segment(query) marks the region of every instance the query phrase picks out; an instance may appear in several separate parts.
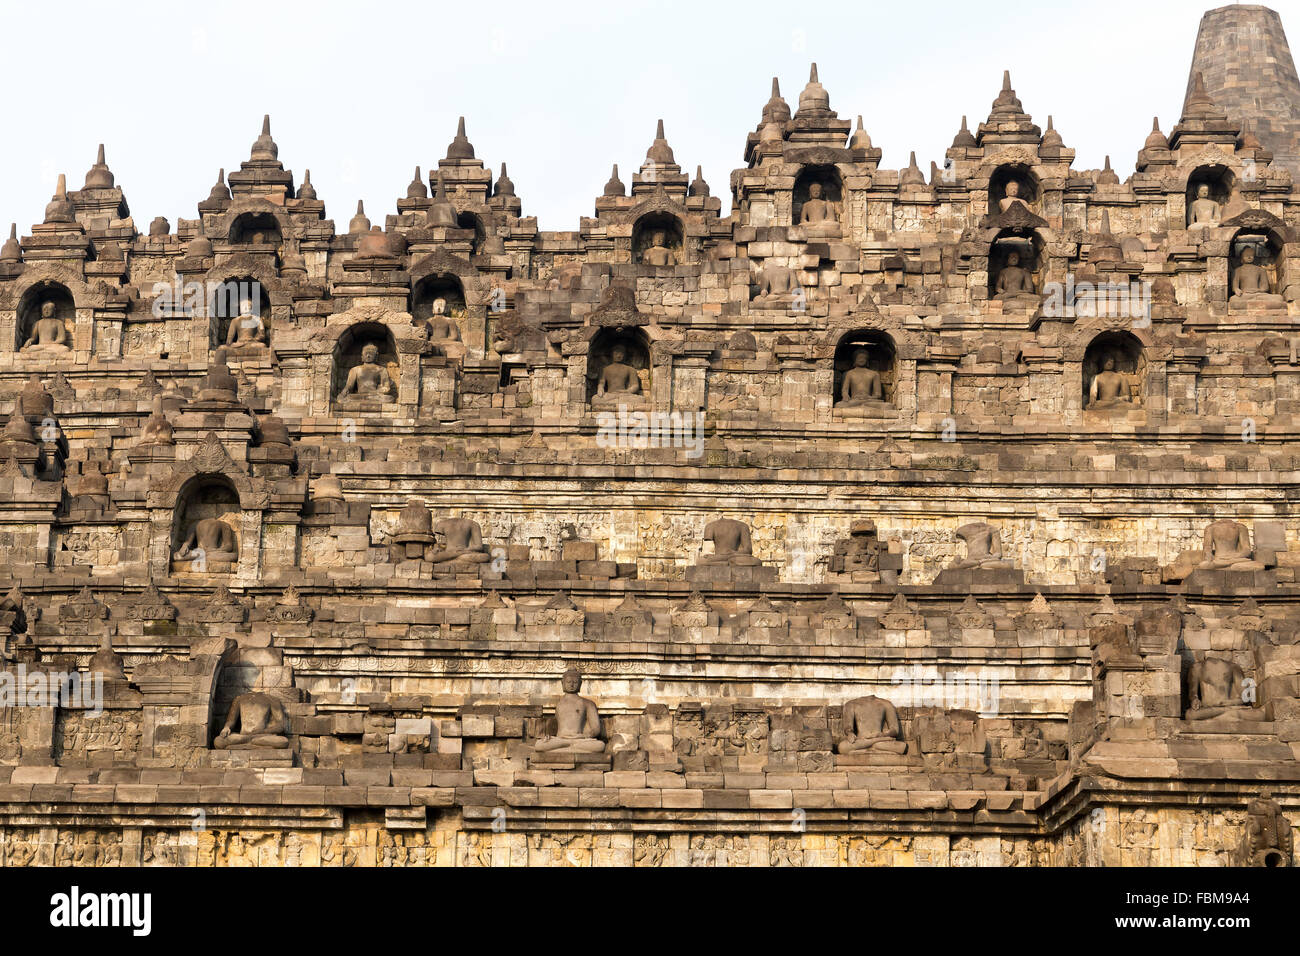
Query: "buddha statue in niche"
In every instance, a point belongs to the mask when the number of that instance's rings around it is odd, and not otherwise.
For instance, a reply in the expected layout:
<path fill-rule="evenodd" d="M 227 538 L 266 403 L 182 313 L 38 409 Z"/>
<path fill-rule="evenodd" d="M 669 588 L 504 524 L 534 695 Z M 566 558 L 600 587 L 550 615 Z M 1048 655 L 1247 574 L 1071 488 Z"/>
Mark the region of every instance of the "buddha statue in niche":
<path fill-rule="evenodd" d="M 1243 305 L 1254 303 L 1273 305 L 1285 305 L 1283 297 L 1273 293 L 1271 279 L 1267 270 L 1256 262 L 1256 251 L 1253 246 L 1247 245 L 1240 251 L 1240 261 L 1233 273 L 1230 304 Z"/>
<path fill-rule="evenodd" d="M 461 333 L 457 324 L 448 313 L 447 301 L 440 297 L 433 299 L 430 318 L 425 321 L 429 340 L 437 342 L 461 341 Z"/>
<path fill-rule="evenodd" d="M 163 409 L 163 398 L 160 394 L 155 396 L 152 405 L 152 412 L 149 418 L 145 421 L 137 447 L 156 446 L 169 446 L 174 444 L 173 428 L 165 416 Z"/>
<path fill-rule="evenodd" d="M 379 347 L 372 343 L 367 343 L 362 350 L 362 363 L 351 369 L 344 385 L 338 396 L 339 401 L 361 401 L 384 402 L 391 401 L 394 393 L 394 385 L 387 369 L 378 364 Z"/>
<path fill-rule="evenodd" d="M 68 352 L 72 346 L 71 338 L 63 320 L 57 317 L 57 307 L 53 301 L 42 302 L 38 318 L 33 324 L 30 332 L 20 351 L 46 351 L 56 353 Z"/>
<path fill-rule="evenodd" d="M 596 398 L 601 403 L 613 403 L 642 395 L 641 379 L 636 368 L 627 363 L 627 348 L 621 344 L 614 344 L 610 351 L 610 361 L 602 368 L 597 383 Z"/>
<path fill-rule="evenodd" d="M 1205 530 L 1202 549 L 1203 559 L 1197 567 L 1209 570 L 1253 571 L 1264 570 L 1264 564 L 1255 560 L 1249 530 L 1241 523 L 1228 519 L 1221 519 L 1211 523 Z"/>
<path fill-rule="evenodd" d="M 1022 295 L 1031 296 L 1035 295 L 1034 283 L 1032 274 L 1020 265 L 1021 260 L 1019 252 L 1013 251 L 1008 254 L 1005 264 L 999 273 L 996 285 L 996 297 L 1002 299 L 1011 298 Z"/>
<path fill-rule="evenodd" d="M 836 752 L 840 754 L 873 753 L 900 755 L 906 754 L 909 745 L 901 738 L 901 725 L 896 707 L 890 701 L 871 695 L 849 701 L 842 707 L 844 737 L 836 743 Z"/>
<path fill-rule="evenodd" d="M 1013 179 L 1008 181 L 1005 187 L 1005 194 L 999 201 L 1000 211 L 1004 212 L 1013 206 L 1018 204 L 1026 209 L 1028 208 L 1023 198 L 1020 197 L 1020 183 Z"/>
<path fill-rule="evenodd" d="M 803 203 L 800 213 L 800 225 L 808 236 L 823 237 L 838 237 L 840 233 L 839 213 L 837 204 L 823 198 L 824 188 L 821 183 L 814 182 L 809 185 L 808 199 Z"/>
<path fill-rule="evenodd" d="M 798 287 L 793 270 L 789 267 L 769 260 L 764 262 L 758 277 L 758 294 L 755 301 L 761 304 L 774 304 L 790 301 Z"/>
<path fill-rule="evenodd" d="M 267 693 L 254 691 L 241 694 L 233 701 L 224 725 L 213 742 L 214 749 L 225 749 L 245 747 L 264 749 L 285 749 L 289 747 L 288 719 L 282 702 Z"/>
<path fill-rule="evenodd" d="M 540 736 L 534 743 L 534 751 L 556 753 L 602 753 L 606 746 L 601 737 L 601 723 L 598 708 L 594 702 L 577 694 L 581 687 L 581 676 L 576 668 L 568 668 L 562 676 L 563 695 L 557 703 L 555 712 L 556 732 L 554 736 Z"/>
<path fill-rule="evenodd" d="M 226 338 L 226 348 L 238 351 L 263 346 L 267 344 L 267 330 L 262 318 L 254 311 L 252 299 L 245 298 L 240 301 L 239 315 L 230 322 Z"/>
<path fill-rule="evenodd" d="M 845 372 L 842 378 L 839 399 L 838 406 L 856 407 L 872 404 L 884 404 L 883 386 L 880 374 L 868 365 L 869 354 L 865 348 L 858 348 L 853 352 L 852 367 Z"/>
<path fill-rule="evenodd" d="M 236 549 L 236 539 L 233 529 L 223 520 L 216 518 L 202 518 L 197 521 L 186 538 L 173 556 L 176 561 L 189 561 L 209 565 L 214 562 L 234 562 L 238 560 Z"/>
<path fill-rule="evenodd" d="M 448 518 L 438 521 L 433 527 L 433 533 L 442 545 L 440 549 L 429 555 L 426 559 L 434 564 L 452 562 L 466 564 L 480 564 L 490 561 L 490 556 L 483 542 L 481 529 L 477 522 L 467 518 Z"/>
<path fill-rule="evenodd" d="M 651 235 L 651 244 L 644 249 L 641 254 L 641 261 L 645 264 L 658 267 L 672 266 L 676 264 L 676 257 L 672 250 L 666 245 L 666 232 L 658 230 Z"/>
<path fill-rule="evenodd" d="M 958 528 L 955 534 L 958 539 L 966 542 L 967 554 L 965 558 L 953 561 L 948 567 L 952 569 L 997 569 L 1012 568 L 1012 562 L 1004 559 L 998 530 L 985 522 L 972 522 Z"/>
<path fill-rule="evenodd" d="M 704 529 L 701 551 L 697 559 L 698 565 L 719 565 L 754 566 L 762 563 L 752 554 L 752 542 L 750 530 L 747 524 L 738 520 L 729 518 L 719 518 L 708 524 Z M 703 543 L 713 543 L 713 553 L 704 553 Z"/>
<path fill-rule="evenodd" d="M 1189 709 L 1185 716 L 1189 720 L 1204 720 L 1226 715 L 1241 720 L 1257 721 L 1265 718 L 1263 709 L 1254 707 L 1245 697 L 1245 674 L 1241 667 L 1234 662 L 1220 657 L 1207 657 L 1191 666 L 1188 677 Z"/>
<path fill-rule="evenodd" d="M 1196 198 L 1190 203 L 1188 218 L 1188 229 L 1193 229 L 1217 226 L 1220 220 L 1220 209 L 1219 204 L 1210 198 L 1210 188 L 1207 184 L 1203 183 L 1197 187 Z"/>
<path fill-rule="evenodd" d="M 1114 356 L 1108 354 L 1103 357 L 1100 370 L 1093 378 L 1089 388 L 1088 408 L 1099 410 L 1122 407 L 1131 407 L 1135 404 L 1134 388 L 1128 376 L 1115 370 L 1116 362 Z"/>

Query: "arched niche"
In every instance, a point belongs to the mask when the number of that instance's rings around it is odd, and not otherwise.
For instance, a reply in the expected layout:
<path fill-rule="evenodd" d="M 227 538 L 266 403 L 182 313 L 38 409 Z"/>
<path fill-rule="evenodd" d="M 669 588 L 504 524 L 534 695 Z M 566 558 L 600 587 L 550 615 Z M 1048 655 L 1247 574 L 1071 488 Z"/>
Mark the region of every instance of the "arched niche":
<path fill-rule="evenodd" d="M 834 355 L 833 400 L 838 411 L 869 407 L 873 401 L 889 405 L 895 404 L 897 351 L 892 337 L 879 330 L 856 330 L 845 333 L 837 343 Z M 880 398 L 873 398 L 874 386 L 879 383 Z M 849 380 L 849 397 L 845 397 L 845 378 Z"/>
<path fill-rule="evenodd" d="M 204 474 L 194 477 L 183 486 L 177 497 L 174 509 L 170 543 L 173 570 L 180 572 L 207 573 L 230 573 L 237 566 L 243 513 L 237 490 L 229 479 L 221 475 Z"/>
<path fill-rule="evenodd" d="M 352 325 L 340 335 L 335 345 L 332 364 L 331 392 L 334 408 L 347 408 L 359 405 L 392 403 L 396 401 L 399 366 L 395 340 L 391 332 L 385 325 L 374 321 Z M 352 374 L 354 370 L 359 370 L 357 377 Z M 373 361 L 367 361 L 368 356 L 373 356 Z M 355 384 L 349 389 L 349 380 Z"/>
<path fill-rule="evenodd" d="M 642 329 L 633 327 L 606 327 L 597 332 L 589 344 L 587 366 L 586 393 L 589 402 L 600 404 L 632 403 L 646 400 L 650 390 L 650 350 L 648 338 Z M 632 392 L 618 389 L 619 380 L 627 381 L 630 374 L 627 369 L 633 370 L 640 391 Z M 600 395 L 600 386 L 607 369 L 616 364 L 623 368 L 612 370 L 610 377 L 615 387 L 611 388 L 608 380 L 605 393 Z"/>
<path fill-rule="evenodd" d="M 1229 296 L 1234 302 L 1257 301 L 1282 305 L 1284 301 L 1280 294 L 1286 285 L 1284 242 L 1275 229 L 1241 228 L 1235 234 L 1229 248 Z"/>
<path fill-rule="evenodd" d="M 415 321 L 426 321 L 433 315 L 434 301 L 441 298 L 446 304 L 446 314 L 456 319 L 463 319 L 466 313 L 466 301 L 462 283 L 458 277 L 449 273 L 439 273 L 426 276 L 418 281 L 411 292 L 408 310 Z"/>
<path fill-rule="evenodd" d="M 1185 197 L 1187 224 L 1190 228 L 1198 218 L 1197 225 L 1208 224 L 1210 217 L 1216 223 L 1222 219 L 1222 213 L 1234 195 L 1236 184 L 1235 177 L 1231 169 L 1221 164 L 1210 164 L 1197 167 L 1188 176 Z M 1207 193 L 1206 199 L 1216 204 L 1217 210 L 1212 217 L 1197 216 L 1197 203 L 1200 199 L 1199 194 L 1202 186 L 1206 187 Z"/>
<path fill-rule="evenodd" d="M 802 223 L 805 204 L 814 197 L 814 192 L 819 193 L 820 200 L 828 205 L 828 209 L 833 215 L 832 219 L 823 218 L 817 221 L 838 222 L 843 200 L 843 186 L 840 171 L 833 165 L 807 165 L 801 168 L 795 179 L 792 198 L 792 221 L 796 226 Z"/>
<path fill-rule="evenodd" d="M 17 348 L 57 348 L 52 339 L 57 337 L 57 322 L 61 327 L 63 348 L 71 348 L 75 318 L 75 302 L 71 291 L 65 286 L 57 282 L 47 280 L 29 288 L 20 299 L 17 311 Z"/>
<path fill-rule="evenodd" d="M 253 344 L 270 344 L 270 299 L 260 281 L 248 275 L 230 277 L 211 287 L 207 304 L 216 339 L 213 345 L 220 346 L 243 347 Z"/>
<path fill-rule="evenodd" d="M 632 239 L 633 260 L 638 263 L 657 266 L 679 265 L 683 261 L 684 231 L 681 221 L 671 214 L 664 212 L 652 212 L 640 217 L 634 225 Z"/>
<path fill-rule="evenodd" d="M 1141 405 L 1147 364 L 1142 341 L 1130 332 L 1122 330 L 1104 331 L 1094 337 L 1085 350 L 1082 365 L 1083 407 L 1094 410 L 1137 407 Z M 1093 382 L 1099 375 L 1103 377 L 1099 385 L 1097 398 L 1092 397 Z"/>
<path fill-rule="evenodd" d="M 1003 275 L 1007 273 L 1009 289 L 1013 273 L 1007 270 L 1020 269 L 1027 273 L 1033 291 L 1019 293 L 1036 295 L 1042 292 L 1046 265 L 1045 245 L 1040 235 L 1035 231 L 1002 230 L 990 244 L 988 260 L 988 294 L 990 298 L 1007 298 L 1016 295 L 1008 291 L 1004 293 L 1000 291 Z"/>
<path fill-rule="evenodd" d="M 1011 204 L 1003 202 L 1009 198 L 1018 198 L 1031 210 L 1036 209 L 1041 196 L 1041 189 L 1037 178 L 1029 166 L 1017 163 L 999 165 L 990 177 L 989 184 L 989 211 L 998 214 Z M 1009 195 L 1013 192 L 1017 194 L 1013 197 Z M 1014 187 L 1008 188 L 1014 183 Z"/>
<path fill-rule="evenodd" d="M 459 228 L 473 231 L 471 242 L 471 254 L 478 254 L 486 237 L 486 229 L 480 217 L 472 212 L 464 211 L 457 214 L 457 221 Z"/>
<path fill-rule="evenodd" d="M 246 212 L 237 216 L 231 224 L 228 237 L 230 242 L 254 247 L 251 251 L 257 251 L 257 247 L 266 246 L 272 251 L 277 248 L 282 238 L 280 224 L 276 217 L 268 212 Z"/>

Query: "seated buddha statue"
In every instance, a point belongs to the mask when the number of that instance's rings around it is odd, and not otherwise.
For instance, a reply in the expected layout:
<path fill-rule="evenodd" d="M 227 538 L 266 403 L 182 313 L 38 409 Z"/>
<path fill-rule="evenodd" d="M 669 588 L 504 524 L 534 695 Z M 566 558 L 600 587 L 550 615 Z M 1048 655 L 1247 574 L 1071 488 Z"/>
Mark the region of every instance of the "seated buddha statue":
<path fill-rule="evenodd" d="M 429 340 L 437 342 L 462 341 L 461 333 L 457 324 L 448 312 L 447 300 L 440 297 L 434 299 L 431 306 L 431 315 L 426 322 Z"/>
<path fill-rule="evenodd" d="M 555 706 L 556 733 L 551 736 L 540 736 L 534 743 L 534 749 L 538 752 L 563 753 L 602 753 L 607 745 L 601 738 L 601 722 L 598 709 L 594 702 L 577 694 L 581 686 L 581 676 L 576 668 L 568 668 L 561 679 L 564 693 Z"/>
<path fill-rule="evenodd" d="M 1202 182 L 1197 188 L 1196 198 L 1190 205 L 1188 219 L 1188 229 L 1206 228 L 1218 225 L 1220 218 L 1220 209 L 1219 204 L 1210 198 L 1210 187 Z"/>
<path fill-rule="evenodd" d="M 795 292 L 799 287 L 793 270 L 788 266 L 769 260 L 764 262 L 758 276 L 758 294 L 755 301 L 760 305 L 778 305 L 791 301 Z"/>
<path fill-rule="evenodd" d="M 597 382 L 596 397 L 596 404 L 614 404 L 627 401 L 630 397 L 642 395 L 641 381 L 636 368 L 627 363 L 627 350 L 622 344 L 615 344 L 610 351 L 610 360 L 602 369 Z"/>
<path fill-rule="evenodd" d="M 708 524 L 704 530 L 701 551 L 697 559 L 698 565 L 712 565 L 717 564 L 743 566 L 753 566 L 762 563 L 752 554 L 752 542 L 750 530 L 747 524 L 736 519 L 720 518 Z M 703 543 L 713 543 L 712 553 L 704 553 Z"/>
<path fill-rule="evenodd" d="M 676 258 L 673 252 L 666 244 L 666 234 L 662 231 L 655 231 L 651 237 L 651 244 L 644 249 L 641 254 L 641 261 L 645 264 L 658 267 L 672 266 L 676 264 Z"/>
<path fill-rule="evenodd" d="M 267 749 L 285 749 L 289 747 L 289 722 L 282 702 L 266 693 L 254 691 L 239 695 L 233 701 L 225 722 L 213 743 L 214 749 L 224 749 L 245 747 Z"/>
<path fill-rule="evenodd" d="M 1115 358 L 1107 354 L 1102 360 L 1102 369 L 1093 377 L 1089 390 L 1088 408 L 1097 410 L 1121 407 L 1130 407 L 1134 405 L 1132 384 L 1127 375 L 1115 371 Z"/>
<path fill-rule="evenodd" d="M 1264 564 L 1255 560 L 1249 531 L 1243 524 L 1229 519 L 1221 519 L 1211 523 L 1204 533 L 1203 558 L 1198 568 L 1210 570 L 1255 571 L 1264 569 Z"/>
<path fill-rule="evenodd" d="M 1000 569 L 1013 567 L 1012 562 L 1004 559 L 999 531 L 985 522 L 972 522 L 957 528 L 956 537 L 966 543 L 967 553 L 965 559 L 957 559 L 947 566 L 953 569 Z"/>
<path fill-rule="evenodd" d="M 386 402 L 393 401 L 394 385 L 387 369 L 378 364 L 379 350 L 375 344 L 369 343 L 362 348 L 362 363 L 351 369 L 344 385 L 338 396 L 339 400 Z"/>
<path fill-rule="evenodd" d="M 226 338 L 226 348 L 238 351 L 267 345 L 267 331 L 263 319 L 254 310 L 252 301 L 246 298 L 240 301 L 239 315 L 230 322 Z"/>
<path fill-rule="evenodd" d="M 855 407 L 884 401 L 882 382 L 880 374 L 868 366 L 868 350 L 859 348 L 853 353 L 853 366 L 845 372 L 841 384 L 839 399 L 836 404 L 840 406 Z"/>
<path fill-rule="evenodd" d="M 1020 196 L 1020 185 L 1018 181 L 1013 179 L 1008 181 L 1005 188 L 1005 194 L 999 202 L 1000 210 L 1004 212 L 1013 206 L 1017 204 L 1027 209 L 1025 202 Z"/>
<path fill-rule="evenodd" d="M 136 447 L 142 447 L 154 445 L 174 445 L 173 428 L 165 416 L 163 409 L 163 399 L 161 393 L 153 399 L 151 416 L 145 421 Z"/>
<path fill-rule="evenodd" d="M 810 183 L 808 199 L 802 205 L 799 224 L 807 235 L 813 237 L 840 237 L 841 230 L 837 205 L 823 198 L 823 186 L 819 183 Z"/>
<path fill-rule="evenodd" d="M 433 533 L 443 546 L 428 556 L 427 560 L 433 563 L 453 562 L 467 564 L 478 564 L 488 562 L 491 558 L 483 542 L 481 529 L 477 522 L 467 518 L 448 518 L 438 521 L 433 528 Z"/>
<path fill-rule="evenodd" d="M 1192 664 L 1188 677 L 1189 709 L 1186 714 L 1187 720 L 1203 720 L 1227 715 L 1236 719 L 1254 721 L 1263 720 L 1265 716 L 1263 709 L 1255 707 L 1244 692 L 1245 674 L 1241 667 L 1233 661 L 1219 657 L 1207 657 Z"/>
<path fill-rule="evenodd" d="M 41 306 L 39 316 L 32 326 L 30 333 L 22 346 L 20 351 L 42 351 L 56 353 L 68 352 L 72 344 L 71 337 L 63 320 L 57 317 L 57 308 L 54 302 L 46 301 Z"/>
<path fill-rule="evenodd" d="M 1012 251 L 1008 254 L 1006 262 L 999 273 L 996 285 L 996 298 L 1001 299 L 1024 295 L 1029 296 L 1035 295 L 1034 283 L 1032 274 L 1020 265 L 1020 253 Z"/>
<path fill-rule="evenodd" d="M 896 707 L 889 701 L 872 695 L 850 700 L 842 708 L 844 737 L 836 743 L 836 752 L 840 754 L 873 753 L 902 755 L 907 753 L 908 745 L 901 737 L 901 725 Z"/>
<path fill-rule="evenodd" d="M 186 538 L 173 556 L 176 561 L 192 561 L 205 565 L 214 562 L 234 562 L 238 560 L 236 549 L 236 538 L 233 530 L 225 521 L 215 518 L 204 518 L 197 521 Z"/>
<path fill-rule="evenodd" d="M 1252 246 L 1247 246 L 1240 252 L 1240 262 L 1234 271 L 1232 280 L 1230 304 L 1240 304 L 1261 303 L 1271 305 L 1285 305 L 1283 297 L 1273 293 L 1271 279 L 1266 269 L 1256 263 L 1256 252 Z"/>

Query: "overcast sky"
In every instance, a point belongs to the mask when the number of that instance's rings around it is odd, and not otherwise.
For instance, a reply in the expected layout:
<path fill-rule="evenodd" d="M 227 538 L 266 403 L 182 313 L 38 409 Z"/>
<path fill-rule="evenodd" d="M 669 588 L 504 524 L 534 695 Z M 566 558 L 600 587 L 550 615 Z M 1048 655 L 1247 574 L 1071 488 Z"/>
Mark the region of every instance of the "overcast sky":
<path fill-rule="evenodd" d="M 1128 176 L 1155 114 L 1166 134 L 1179 115 L 1202 4 L 1174 0 L 976 3 L 941 0 L 799 4 L 769 2 L 539 3 L 260 3 L 5 3 L 2 57 L 8 87 L 5 148 L 0 153 L 0 222 L 39 222 L 60 171 L 79 189 L 100 141 L 141 231 L 156 216 L 195 218 L 220 168 L 238 168 L 269 111 L 281 159 L 299 182 L 306 167 L 337 228 L 344 232 L 359 197 L 375 222 L 394 210 L 418 163 L 426 172 L 444 155 L 462 113 L 478 156 L 496 172 L 504 159 L 527 216 L 536 214 L 543 229 L 572 230 L 589 214 L 615 161 L 626 184 L 643 160 L 660 116 L 678 163 L 693 174 L 696 164 L 729 209 L 729 172 L 741 164 L 745 134 L 756 126 L 774 74 L 793 109 L 815 59 L 833 107 L 844 119 L 861 115 L 886 167 L 904 167 L 913 148 L 923 171 L 947 149 L 964 113 L 973 127 L 987 116 L 1006 67 L 1024 107 L 1044 128 L 1049 112 L 1080 168 L 1099 168 L 1108 152 L 1121 178 Z M 1288 29 L 1300 30 L 1300 0 L 1273 3 Z"/>

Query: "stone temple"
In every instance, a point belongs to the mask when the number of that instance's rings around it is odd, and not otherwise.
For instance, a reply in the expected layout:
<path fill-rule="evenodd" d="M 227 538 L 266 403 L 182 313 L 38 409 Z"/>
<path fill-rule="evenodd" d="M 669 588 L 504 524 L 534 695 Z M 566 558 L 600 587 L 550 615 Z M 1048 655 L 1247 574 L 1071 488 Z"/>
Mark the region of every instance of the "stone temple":
<path fill-rule="evenodd" d="M 463 121 L 435 168 L 417 169 L 389 215 L 329 218 L 309 179 L 287 169 L 267 119 L 240 168 L 218 175 L 192 217 L 137 226 L 102 150 L 78 190 L 60 180 L 41 223 L 13 231 L 0 254 L 0 863 L 110 865 L 1291 865 L 1300 805 L 1300 455 L 1300 198 L 1295 169 L 1296 75 L 1277 16 L 1260 7 L 1207 13 L 1182 116 L 1136 143 L 1136 172 L 1075 168 L 1067 124 L 1032 115 L 1008 76 L 989 78 L 990 113 L 959 124 L 941 165 L 884 168 L 866 127 L 838 114 L 816 72 L 790 99 L 761 76 L 726 218 L 716 188 L 676 157 L 661 122 L 638 171 L 616 168 L 575 232 L 539 232 L 507 174 L 477 156 Z M 1269 98 L 1244 94 L 1240 61 L 1270 50 Z"/>

